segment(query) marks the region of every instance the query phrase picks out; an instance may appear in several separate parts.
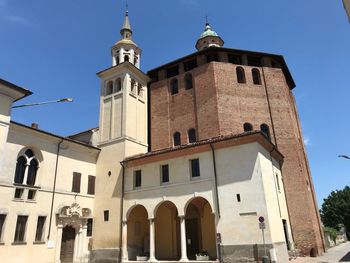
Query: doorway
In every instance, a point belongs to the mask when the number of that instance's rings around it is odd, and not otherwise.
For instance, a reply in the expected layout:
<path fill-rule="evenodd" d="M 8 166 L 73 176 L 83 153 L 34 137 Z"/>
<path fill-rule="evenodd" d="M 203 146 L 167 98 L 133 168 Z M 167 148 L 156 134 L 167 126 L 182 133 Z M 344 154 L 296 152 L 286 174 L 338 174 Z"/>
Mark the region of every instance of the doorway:
<path fill-rule="evenodd" d="M 61 263 L 72 263 L 73 261 L 74 249 L 75 233 L 75 229 L 71 226 L 67 226 L 63 228 L 62 235 L 61 249 L 60 256 Z"/>

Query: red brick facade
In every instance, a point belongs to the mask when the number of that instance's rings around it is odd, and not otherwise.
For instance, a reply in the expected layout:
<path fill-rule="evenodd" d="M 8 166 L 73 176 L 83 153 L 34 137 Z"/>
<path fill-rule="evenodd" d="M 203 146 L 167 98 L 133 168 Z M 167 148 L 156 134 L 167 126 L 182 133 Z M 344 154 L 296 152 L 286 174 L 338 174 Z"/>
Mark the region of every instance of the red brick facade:
<path fill-rule="evenodd" d="M 150 96 L 150 142 L 151 150 L 156 150 L 173 146 L 173 135 L 176 131 L 181 133 L 181 144 L 188 144 L 187 131 L 192 128 L 196 129 L 197 141 L 220 135 L 234 134 L 243 132 L 243 124 L 247 122 L 253 124 L 253 130 L 259 130 L 261 124 L 266 124 L 270 127 L 271 139 L 285 158 L 282 171 L 293 236 L 294 241 L 304 254 L 314 253 L 319 254 L 323 252 L 323 238 L 321 232 L 318 210 L 316 203 L 312 180 L 310 175 L 293 94 L 291 90 L 292 82 L 282 65 L 272 67 L 271 61 L 272 55 L 259 53 L 263 66 L 250 66 L 245 54 L 242 54 L 242 66 L 245 71 L 246 83 L 237 83 L 236 64 L 228 63 L 227 49 L 210 49 L 218 50 L 215 62 L 207 63 L 207 51 L 194 54 L 198 66 L 184 73 L 183 63 L 189 58 L 181 59 L 172 63 L 171 66 L 178 65 L 179 72 L 170 78 L 166 77 L 166 66 L 154 70 L 148 73 L 155 79 L 149 86 Z M 193 79 L 193 89 L 185 90 L 184 75 L 191 72 Z M 252 73 L 252 68 L 256 68 L 260 71 L 261 85 L 253 84 Z M 171 82 L 174 78 L 178 79 L 179 89 L 177 94 L 171 95 L 169 87 Z"/>

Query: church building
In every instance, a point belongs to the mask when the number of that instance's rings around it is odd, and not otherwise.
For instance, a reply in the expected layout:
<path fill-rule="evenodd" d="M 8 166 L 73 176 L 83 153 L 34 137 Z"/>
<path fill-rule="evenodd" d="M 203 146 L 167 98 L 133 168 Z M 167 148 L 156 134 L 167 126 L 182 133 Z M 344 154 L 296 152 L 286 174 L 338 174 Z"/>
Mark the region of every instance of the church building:
<path fill-rule="evenodd" d="M 146 72 L 140 70 L 142 49 L 134 42 L 128 12 L 126 12 L 120 38 L 111 48 L 112 66 L 96 74 L 100 79 L 100 111 L 98 128 L 65 137 L 43 131 L 36 125 L 29 127 L 11 120 L 12 103 L 32 93 L 0 78 L 0 253 L 2 262 L 74 263 L 196 261 L 217 262 L 254 262 L 266 255 L 274 262 L 289 262 L 288 252 L 298 247 L 305 255 L 319 255 L 324 251 L 322 231 L 314 191 L 293 94 L 294 82 L 283 57 L 279 55 L 224 48 L 224 40 L 206 23 L 204 31 L 194 45 L 198 51 Z"/>

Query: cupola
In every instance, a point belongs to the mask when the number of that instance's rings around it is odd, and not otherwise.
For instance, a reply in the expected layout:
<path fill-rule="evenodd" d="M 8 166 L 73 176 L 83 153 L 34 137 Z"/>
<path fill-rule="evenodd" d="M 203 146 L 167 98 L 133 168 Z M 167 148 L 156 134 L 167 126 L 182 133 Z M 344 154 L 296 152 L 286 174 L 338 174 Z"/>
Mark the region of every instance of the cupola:
<path fill-rule="evenodd" d="M 224 42 L 218 34 L 213 30 L 208 22 L 206 22 L 205 30 L 204 31 L 200 36 L 195 46 L 198 51 L 199 51 L 212 46 L 218 47 L 222 47 L 224 43 Z"/>

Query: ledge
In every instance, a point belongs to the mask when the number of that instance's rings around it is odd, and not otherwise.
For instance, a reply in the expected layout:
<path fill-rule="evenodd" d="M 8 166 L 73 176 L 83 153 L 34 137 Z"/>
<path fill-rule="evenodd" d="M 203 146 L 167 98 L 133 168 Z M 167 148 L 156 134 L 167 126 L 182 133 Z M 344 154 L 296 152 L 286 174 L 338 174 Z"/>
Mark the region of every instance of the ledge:
<path fill-rule="evenodd" d="M 27 245 L 27 242 L 12 242 L 11 245 Z"/>
<path fill-rule="evenodd" d="M 33 244 L 37 245 L 41 245 L 47 243 L 44 241 L 34 241 Z"/>

